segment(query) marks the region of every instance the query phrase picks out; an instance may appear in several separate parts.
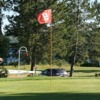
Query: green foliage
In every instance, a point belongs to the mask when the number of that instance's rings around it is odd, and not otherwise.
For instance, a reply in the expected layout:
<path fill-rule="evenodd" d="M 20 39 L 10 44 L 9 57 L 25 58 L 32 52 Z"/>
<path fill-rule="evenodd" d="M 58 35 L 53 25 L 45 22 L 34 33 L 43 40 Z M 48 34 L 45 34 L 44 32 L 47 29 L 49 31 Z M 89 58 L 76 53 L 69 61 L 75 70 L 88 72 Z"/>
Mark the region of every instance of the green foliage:
<path fill-rule="evenodd" d="M 18 66 L 18 62 L 12 62 L 8 64 L 11 65 L 15 67 L 16 67 Z"/>
<path fill-rule="evenodd" d="M 99 15 L 100 17 L 100 12 L 99 8 L 100 6 L 100 2 L 97 2 L 97 0 L 95 0 L 91 5 L 90 9 L 88 10 L 92 13 L 89 14 L 89 18 L 94 19 L 92 20 L 94 21 L 89 24 L 90 28 L 88 35 L 87 33 L 87 37 L 88 45 L 87 43 L 89 53 L 89 57 L 94 65 L 95 64 L 99 65 L 96 63 L 100 61 L 100 19 Z M 95 16 L 95 20 L 94 18 Z"/>
<path fill-rule="evenodd" d="M 0 1 L 0 35 L 2 35 L 2 29 L 1 31 L 2 23 L 2 12 L 1 11 L 3 10 L 1 10 L 3 6 L 3 1 Z"/>
<path fill-rule="evenodd" d="M 8 30 L 6 34 L 9 35 L 13 35 L 18 36 L 19 40 L 19 46 L 23 46 L 23 45 L 27 47 L 29 51 L 30 55 L 31 56 L 33 61 L 36 63 L 42 62 L 49 59 L 48 57 L 49 53 L 49 27 L 48 29 L 46 25 L 39 25 L 36 19 L 36 14 L 37 14 L 41 11 L 45 9 L 46 3 L 38 2 L 38 1 L 36 2 L 32 0 L 26 1 L 28 0 L 26 0 L 19 2 L 20 1 L 13 2 L 16 4 L 18 4 L 18 6 L 16 6 L 13 10 L 18 13 L 19 13 L 19 15 L 14 17 L 13 15 L 11 18 L 9 16 L 9 20 L 11 23 L 10 27 L 7 27 L 7 31 Z M 14 18 L 12 21 L 13 16 Z M 13 22 L 15 21 L 16 23 Z"/>
<path fill-rule="evenodd" d="M 80 66 L 87 67 L 92 67 L 97 66 L 95 64 L 91 63 L 89 63 L 85 62 L 85 63 L 80 65 Z"/>
<path fill-rule="evenodd" d="M 4 78 L 8 76 L 8 70 L 6 68 L 2 68 L 1 70 L 0 68 L 0 78 Z"/>
<path fill-rule="evenodd" d="M 9 48 L 9 39 L 6 37 L 2 35 L 0 35 L 0 57 L 5 58 L 8 52 Z"/>
<path fill-rule="evenodd" d="M 5 1 L 4 0 L 0 0 L 0 57 L 5 58 L 6 54 L 7 55 L 9 47 L 9 41 L 4 35 L 3 37 L 2 28 L 2 22 L 3 24 L 2 20 L 3 16 L 2 12 L 2 8 L 3 10 L 5 6 L 6 9 L 5 5 Z"/>
<path fill-rule="evenodd" d="M 56 60 L 53 60 L 53 64 L 59 66 L 57 67 L 62 67 L 62 66 L 67 64 L 65 60 L 58 59 L 54 59 Z"/>
<path fill-rule="evenodd" d="M 55 0 L 50 0 L 52 1 L 47 0 L 42 2 L 38 0 L 22 0 L 20 1 L 11 0 L 7 1 L 11 5 L 11 8 L 19 14 L 16 16 L 8 17 L 9 20 L 11 24 L 6 28 L 7 30 L 6 34 L 9 35 L 13 35 L 18 36 L 19 42 L 19 46 L 26 46 L 29 50 L 32 61 L 32 66 L 33 66 L 38 63 L 49 63 L 50 49 L 49 41 L 50 43 L 49 36 L 50 30 L 48 26 L 45 24 L 40 26 L 38 22 L 37 23 L 36 15 L 40 12 L 46 9 L 51 8 L 52 8 L 53 21 L 51 27 L 52 25 L 53 40 L 52 42 L 53 46 L 52 50 L 53 54 L 52 58 L 58 60 L 59 64 L 60 66 L 62 62 L 59 62 L 59 60 L 61 61 L 63 60 L 70 63 L 72 67 L 75 63 L 80 64 L 87 60 L 89 58 L 94 60 L 95 61 L 99 61 L 100 59 L 100 47 L 99 49 L 100 44 L 99 40 L 100 34 L 99 36 L 100 31 L 99 22 L 100 22 L 99 15 L 99 6 L 100 4 L 95 1 L 95 2 L 90 5 L 90 2 L 87 0 L 63 0 L 59 1 Z M 87 22 L 89 21 L 94 18 L 95 18 L 93 23 Z M 14 3 L 15 7 L 12 7 Z"/>

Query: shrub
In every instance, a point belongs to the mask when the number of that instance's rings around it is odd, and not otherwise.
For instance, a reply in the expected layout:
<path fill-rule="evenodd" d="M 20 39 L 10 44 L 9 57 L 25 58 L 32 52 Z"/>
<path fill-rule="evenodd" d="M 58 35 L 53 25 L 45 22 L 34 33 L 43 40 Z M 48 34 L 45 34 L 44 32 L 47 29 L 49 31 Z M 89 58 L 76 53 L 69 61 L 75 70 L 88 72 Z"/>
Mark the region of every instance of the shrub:
<path fill-rule="evenodd" d="M 88 67 L 94 67 L 96 65 L 91 63 L 86 62 L 80 65 L 81 66 L 82 66 L 85 67 L 83 66 Z"/>
<path fill-rule="evenodd" d="M 2 68 L 1 70 L 0 68 L 0 78 L 7 77 L 8 75 L 8 70 L 6 68 Z"/>
<path fill-rule="evenodd" d="M 53 64 L 56 65 L 60 67 L 62 67 L 62 65 L 67 64 L 65 61 L 66 60 L 62 60 L 58 59 L 57 60 L 53 60 Z"/>

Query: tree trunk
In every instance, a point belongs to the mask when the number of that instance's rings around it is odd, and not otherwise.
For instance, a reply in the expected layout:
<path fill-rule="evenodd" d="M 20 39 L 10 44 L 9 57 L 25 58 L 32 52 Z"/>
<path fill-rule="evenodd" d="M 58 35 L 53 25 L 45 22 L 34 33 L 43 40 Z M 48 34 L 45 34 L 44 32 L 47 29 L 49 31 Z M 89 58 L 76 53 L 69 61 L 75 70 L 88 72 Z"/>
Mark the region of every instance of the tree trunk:
<path fill-rule="evenodd" d="M 70 77 L 74 76 L 73 75 L 75 62 L 76 60 L 77 50 L 78 38 L 78 33 L 76 33 L 76 43 L 74 49 L 73 47 L 72 60 L 70 72 Z M 76 18 L 77 26 L 76 24 L 77 30 L 79 29 L 78 26 L 80 22 L 79 21 L 79 9 L 80 5 L 79 7 L 80 1 L 81 0 L 78 0 L 77 3 L 78 4 L 77 9 L 77 20 Z"/>
<path fill-rule="evenodd" d="M 31 64 L 31 69 L 29 70 L 34 71 L 35 71 L 35 60 L 36 62 L 35 53 L 35 47 L 33 47 L 32 51 Z M 31 73 L 30 76 L 33 76 L 35 74 Z"/>
<path fill-rule="evenodd" d="M 74 52 L 72 54 L 72 61 L 70 71 L 70 77 L 74 76 L 73 75 L 74 69 L 74 65 L 76 60 L 77 50 L 77 45 L 75 45 Z"/>
<path fill-rule="evenodd" d="M 35 71 L 35 67 L 36 59 L 35 52 L 36 46 L 33 46 L 32 51 L 31 64 L 31 69 L 29 70 L 34 71 Z M 36 4 L 35 9 L 36 11 L 37 9 L 37 4 L 36 6 L 37 0 L 33 0 L 35 1 L 35 6 Z M 32 76 L 36 73 L 32 74 L 30 75 Z M 32 0 L 30 1 L 32 4 Z"/>
<path fill-rule="evenodd" d="M 75 61 L 76 57 L 74 54 L 72 57 L 72 61 L 70 71 L 70 77 L 72 77 L 73 76 L 74 68 Z"/>

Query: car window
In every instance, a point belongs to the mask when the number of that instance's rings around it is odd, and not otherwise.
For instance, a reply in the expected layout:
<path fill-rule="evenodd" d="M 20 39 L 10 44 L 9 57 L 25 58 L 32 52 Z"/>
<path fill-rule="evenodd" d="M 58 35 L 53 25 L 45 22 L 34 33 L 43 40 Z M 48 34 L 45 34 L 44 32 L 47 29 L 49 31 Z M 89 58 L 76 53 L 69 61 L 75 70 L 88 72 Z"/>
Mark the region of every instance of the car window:
<path fill-rule="evenodd" d="M 57 73 L 62 73 L 66 71 L 63 69 L 59 69 L 58 68 Z"/>

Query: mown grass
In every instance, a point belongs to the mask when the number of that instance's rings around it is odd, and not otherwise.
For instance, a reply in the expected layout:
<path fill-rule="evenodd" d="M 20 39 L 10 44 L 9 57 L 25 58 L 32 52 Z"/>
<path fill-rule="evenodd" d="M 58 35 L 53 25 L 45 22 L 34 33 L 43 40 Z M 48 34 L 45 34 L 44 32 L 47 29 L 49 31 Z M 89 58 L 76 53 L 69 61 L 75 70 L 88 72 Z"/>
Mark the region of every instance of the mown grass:
<path fill-rule="evenodd" d="M 24 79 L 24 81 L 22 77 L 22 79 L 13 79 L 11 80 L 9 79 L 5 81 L 0 81 L 0 100 L 99 100 L 100 98 L 100 80 L 99 78 L 83 79 L 74 78 L 58 79 L 57 78 L 52 80 L 48 79 L 38 80 L 33 79 L 35 78 L 31 78 L 31 80 Z"/>
<path fill-rule="evenodd" d="M 51 77 L 41 76 L 27 77 L 21 78 L 20 76 L 17 78 L 1 78 L 0 81 L 0 100 L 100 100 L 100 77 L 95 77 L 95 73 L 100 73 L 100 68 L 98 67 L 75 67 L 73 77 Z M 37 67 L 37 70 L 43 70 L 49 67 L 50 66 L 42 65 Z M 30 68 L 30 66 L 21 66 L 21 69 L 29 70 Z M 66 69 L 69 74 L 70 68 L 69 66 L 68 66 L 61 66 Z M 12 69 L 12 66 L 11 68 L 6 67 L 9 69 Z"/>
<path fill-rule="evenodd" d="M 75 66 L 74 68 L 74 72 L 73 76 L 76 77 L 95 77 L 95 73 L 100 73 L 100 67 L 79 67 Z M 58 68 L 62 68 L 66 69 L 66 70 L 69 74 L 70 70 L 70 65 L 64 65 L 60 67 L 55 65 L 53 65 L 52 68 L 56 68 L 54 67 Z M 47 68 L 51 68 L 50 67 L 49 65 L 36 65 L 36 70 L 43 70 Z M 23 65 L 25 66 L 20 66 L 20 70 L 30 70 L 30 65 Z M 11 69 L 18 70 L 18 66 L 14 67 L 15 66 L 4 66 L 8 69 Z"/>

